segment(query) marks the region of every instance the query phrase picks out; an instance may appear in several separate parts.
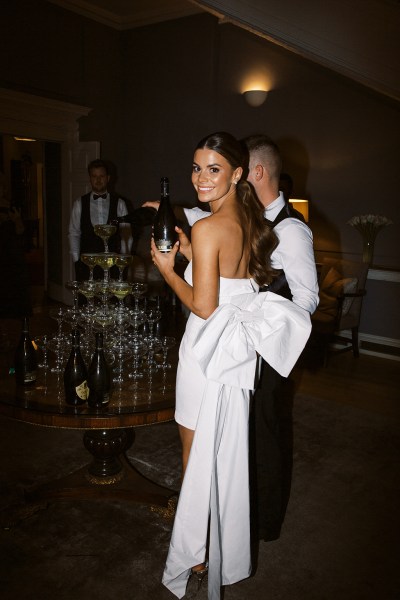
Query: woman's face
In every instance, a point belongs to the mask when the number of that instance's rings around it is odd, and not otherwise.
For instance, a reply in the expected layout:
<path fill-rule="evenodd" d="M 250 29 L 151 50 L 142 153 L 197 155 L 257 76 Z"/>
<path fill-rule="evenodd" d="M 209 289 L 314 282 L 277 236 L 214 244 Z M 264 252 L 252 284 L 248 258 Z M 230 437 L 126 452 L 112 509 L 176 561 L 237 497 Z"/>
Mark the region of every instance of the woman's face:
<path fill-rule="evenodd" d="M 232 188 L 233 183 L 240 179 L 242 172 L 241 168 L 234 169 L 223 156 L 216 152 L 206 148 L 196 150 L 194 157 L 192 175 L 192 183 L 198 195 L 199 202 L 212 202 L 223 198 Z"/>

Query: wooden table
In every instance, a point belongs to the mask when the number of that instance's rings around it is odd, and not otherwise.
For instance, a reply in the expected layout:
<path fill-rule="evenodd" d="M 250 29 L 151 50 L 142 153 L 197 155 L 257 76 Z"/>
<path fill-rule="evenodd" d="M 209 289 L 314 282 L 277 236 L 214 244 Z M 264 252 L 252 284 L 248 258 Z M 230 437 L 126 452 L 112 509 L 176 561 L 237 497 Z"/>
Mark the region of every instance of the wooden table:
<path fill-rule="evenodd" d="M 72 407 L 65 404 L 62 376 L 39 369 L 35 387 L 16 385 L 15 376 L 2 373 L 0 379 L 0 414 L 23 422 L 47 427 L 83 429 L 83 444 L 92 456 L 92 461 L 86 466 L 67 476 L 25 492 L 27 503 L 38 503 L 53 499 L 74 498 L 78 499 L 97 498 L 133 501 L 168 507 L 170 498 L 177 493 L 149 480 L 134 468 L 127 459 L 125 452 L 132 444 L 134 439 L 133 428 L 173 420 L 175 400 L 175 382 L 177 355 L 177 348 L 173 348 L 170 358 L 173 367 L 165 372 L 158 370 L 149 382 L 147 375 L 137 386 L 130 378 L 120 385 L 115 385 L 109 405 L 98 409 L 87 407 Z"/>

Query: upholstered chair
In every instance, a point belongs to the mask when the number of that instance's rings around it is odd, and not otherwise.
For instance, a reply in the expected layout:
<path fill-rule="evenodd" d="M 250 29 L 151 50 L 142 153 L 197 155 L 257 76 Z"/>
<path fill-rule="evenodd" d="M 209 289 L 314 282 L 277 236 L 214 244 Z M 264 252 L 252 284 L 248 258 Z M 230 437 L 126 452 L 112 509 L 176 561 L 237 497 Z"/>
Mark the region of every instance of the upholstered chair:
<path fill-rule="evenodd" d="M 319 290 L 320 302 L 318 307 L 312 318 L 312 336 L 323 343 L 324 363 L 327 364 L 329 351 L 337 351 L 352 350 L 355 357 L 359 357 L 359 343 L 358 334 L 363 298 L 366 292 L 365 287 L 368 270 L 368 265 L 364 263 L 342 259 L 324 258 L 319 280 L 320 292 Z M 343 334 L 350 331 L 351 336 Z"/>

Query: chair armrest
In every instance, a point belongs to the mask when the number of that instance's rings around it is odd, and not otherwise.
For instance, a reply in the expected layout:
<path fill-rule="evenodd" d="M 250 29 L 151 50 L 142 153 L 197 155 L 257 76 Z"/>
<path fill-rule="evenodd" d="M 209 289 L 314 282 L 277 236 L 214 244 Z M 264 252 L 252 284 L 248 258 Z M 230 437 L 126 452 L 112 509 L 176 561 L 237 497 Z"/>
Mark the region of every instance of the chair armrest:
<path fill-rule="evenodd" d="M 338 301 L 340 299 L 343 299 L 347 297 L 352 297 L 352 298 L 365 296 L 366 294 L 366 290 L 364 289 L 360 290 L 356 291 L 358 292 L 351 292 L 353 293 L 347 292 L 343 292 L 338 296 L 337 297 Z"/>
<path fill-rule="evenodd" d="M 343 292 L 337 297 L 338 307 L 336 318 L 337 327 L 338 327 L 343 315 L 344 316 L 350 310 L 350 306 L 345 307 L 345 300 L 348 298 L 359 298 L 363 297 L 366 293 L 366 289 L 362 289 L 355 292 Z"/>

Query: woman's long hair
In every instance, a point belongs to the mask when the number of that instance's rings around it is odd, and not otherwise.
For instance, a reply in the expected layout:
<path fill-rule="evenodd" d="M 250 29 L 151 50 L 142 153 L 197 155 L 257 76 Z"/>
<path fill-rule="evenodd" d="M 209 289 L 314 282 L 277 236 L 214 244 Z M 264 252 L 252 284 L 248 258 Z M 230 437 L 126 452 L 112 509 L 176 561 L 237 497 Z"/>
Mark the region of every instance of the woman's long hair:
<path fill-rule="evenodd" d="M 245 239 L 250 247 L 249 272 L 256 282 L 261 286 L 269 284 L 273 280 L 275 272 L 270 263 L 270 257 L 278 242 L 277 237 L 264 218 L 264 208 L 251 185 L 245 178 L 248 170 L 248 156 L 245 149 L 237 139 L 227 132 L 219 132 L 208 135 L 197 144 L 196 149 L 209 149 L 216 152 L 225 158 L 233 169 L 240 167 L 243 169 L 243 176 L 237 184 L 238 205 L 244 225 Z"/>

